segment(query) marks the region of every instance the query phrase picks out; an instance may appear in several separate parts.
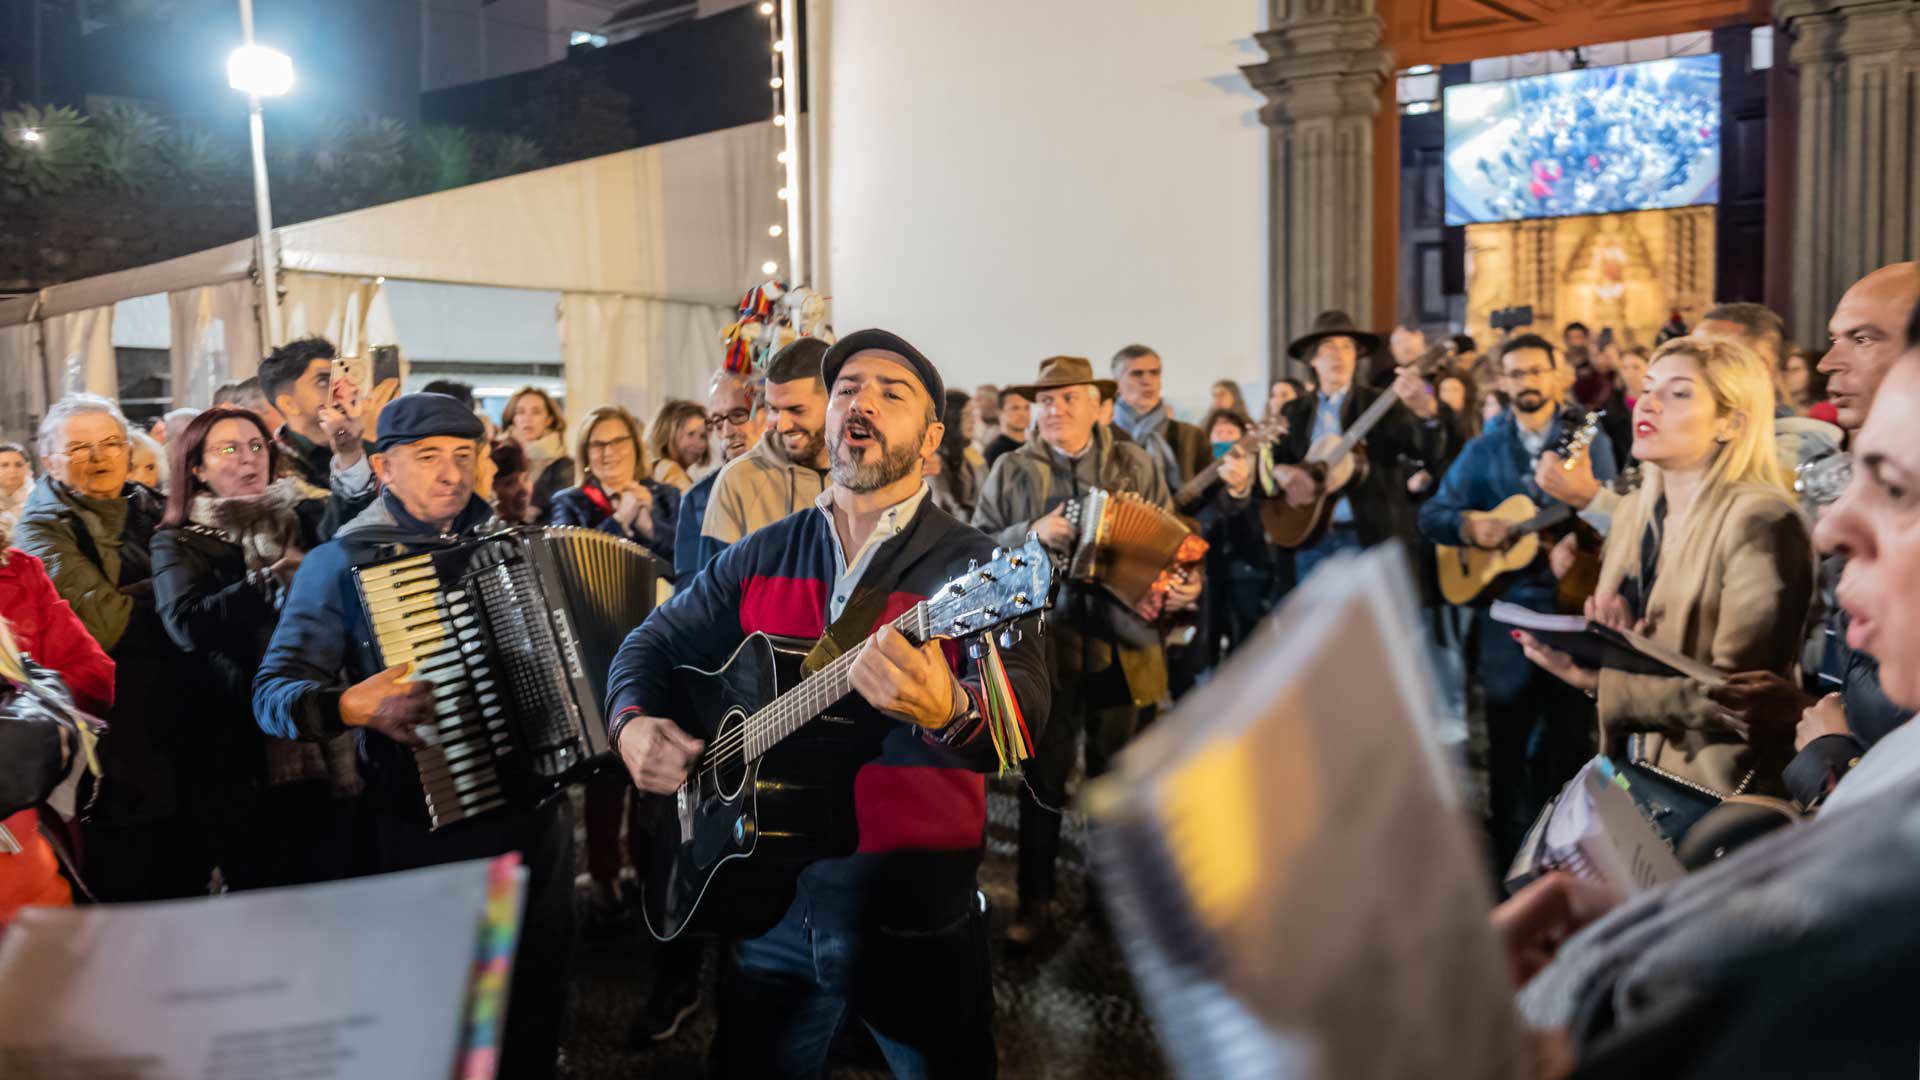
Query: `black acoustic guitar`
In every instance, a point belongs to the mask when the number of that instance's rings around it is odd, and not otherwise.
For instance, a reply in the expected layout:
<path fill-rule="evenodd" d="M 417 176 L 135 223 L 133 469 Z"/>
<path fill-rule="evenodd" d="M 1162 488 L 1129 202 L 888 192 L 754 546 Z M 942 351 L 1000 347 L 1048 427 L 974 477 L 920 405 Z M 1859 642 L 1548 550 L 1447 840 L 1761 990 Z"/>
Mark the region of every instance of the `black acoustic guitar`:
<path fill-rule="evenodd" d="M 859 843 L 853 805 L 854 773 L 898 723 L 873 716 L 840 717 L 831 710 L 850 693 L 849 673 L 861 647 L 853 647 L 808 677 L 799 677 L 800 662 L 813 643 L 785 641 L 752 633 L 718 672 L 680 666 L 672 677 L 671 719 L 707 744 L 689 779 L 674 796 L 656 800 L 651 859 L 642 893 L 642 910 L 651 934 L 665 942 L 692 928 L 733 937 L 757 936 L 774 926 L 793 899 L 795 874 L 812 861 L 851 854 Z M 965 573 L 889 624 L 916 645 L 939 639 L 976 638 L 1043 611 L 1050 603 L 1055 570 L 1047 550 L 1031 535 L 1025 544 Z M 1002 630 L 1002 644 L 1012 645 L 1015 630 Z"/>

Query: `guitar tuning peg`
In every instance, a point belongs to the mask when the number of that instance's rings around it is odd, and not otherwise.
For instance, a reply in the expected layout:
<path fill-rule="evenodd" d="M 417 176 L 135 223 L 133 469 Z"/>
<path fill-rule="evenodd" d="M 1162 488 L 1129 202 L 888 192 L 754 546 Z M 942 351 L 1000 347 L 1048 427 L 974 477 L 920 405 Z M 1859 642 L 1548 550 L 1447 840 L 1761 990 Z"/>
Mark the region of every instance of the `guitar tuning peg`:
<path fill-rule="evenodd" d="M 1022 633 L 1016 628 L 1009 627 L 1001 632 L 999 636 L 999 644 L 1001 648 L 1010 649 L 1018 645 L 1023 638 Z"/>
<path fill-rule="evenodd" d="M 1004 549 L 999 546 L 995 546 L 991 551 L 990 559 L 996 561 L 1000 559 L 1004 553 Z"/>
<path fill-rule="evenodd" d="M 988 654 L 986 643 L 981 639 L 977 638 L 968 642 L 967 649 L 969 657 L 976 661 L 984 660 Z"/>
<path fill-rule="evenodd" d="M 968 566 L 968 573 L 973 573 L 978 569 L 979 563 L 977 559 L 970 559 Z"/>

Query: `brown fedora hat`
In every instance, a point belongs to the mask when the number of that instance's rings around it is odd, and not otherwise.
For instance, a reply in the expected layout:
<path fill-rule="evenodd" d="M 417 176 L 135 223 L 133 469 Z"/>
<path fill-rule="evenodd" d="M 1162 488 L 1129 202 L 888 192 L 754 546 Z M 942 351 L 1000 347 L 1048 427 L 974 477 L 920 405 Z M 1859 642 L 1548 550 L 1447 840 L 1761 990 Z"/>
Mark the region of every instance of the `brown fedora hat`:
<path fill-rule="evenodd" d="M 1117 394 L 1117 381 L 1095 378 L 1091 361 L 1083 357 L 1053 356 L 1040 362 L 1038 379 L 1033 383 L 1008 387 L 1006 392 L 1013 392 L 1032 401 L 1039 391 L 1077 385 L 1094 385 L 1103 398 L 1114 398 Z"/>
<path fill-rule="evenodd" d="M 1357 329 L 1350 315 L 1343 311 L 1331 310 L 1322 313 L 1315 318 L 1312 329 L 1306 334 L 1294 340 L 1288 347 L 1288 355 L 1297 361 L 1308 358 L 1321 340 L 1331 337 L 1344 336 L 1354 339 L 1360 358 L 1364 359 L 1376 351 L 1380 343 L 1380 338 L 1377 334 Z"/>

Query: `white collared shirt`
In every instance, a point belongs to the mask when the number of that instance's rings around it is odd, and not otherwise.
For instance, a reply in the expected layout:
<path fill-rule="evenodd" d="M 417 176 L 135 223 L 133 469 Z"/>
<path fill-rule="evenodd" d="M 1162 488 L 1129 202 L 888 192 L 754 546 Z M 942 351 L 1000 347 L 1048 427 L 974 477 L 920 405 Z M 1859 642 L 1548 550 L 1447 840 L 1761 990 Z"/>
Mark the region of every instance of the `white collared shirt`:
<path fill-rule="evenodd" d="M 843 548 L 833 516 L 833 488 L 823 491 L 815 501 L 816 508 L 825 515 L 836 558 L 835 577 L 829 600 L 828 624 L 838 619 L 870 564 L 880 545 L 902 532 L 913 520 L 930 493 L 930 486 L 924 480 L 915 494 L 885 510 L 850 562 Z"/>

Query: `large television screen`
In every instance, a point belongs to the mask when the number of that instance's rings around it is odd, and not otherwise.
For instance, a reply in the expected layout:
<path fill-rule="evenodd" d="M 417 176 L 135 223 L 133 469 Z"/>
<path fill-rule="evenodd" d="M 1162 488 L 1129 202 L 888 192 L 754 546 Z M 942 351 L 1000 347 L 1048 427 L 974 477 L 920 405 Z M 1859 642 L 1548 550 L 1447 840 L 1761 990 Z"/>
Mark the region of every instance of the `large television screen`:
<path fill-rule="evenodd" d="M 1688 206 L 1716 202 L 1719 188 L 1720 60 L 1716 54 L 1578 70 L 1499 82 L 1459 84 L 1446 88 L 1444 103 L 1446 220 L 1447 225 Z"/>

